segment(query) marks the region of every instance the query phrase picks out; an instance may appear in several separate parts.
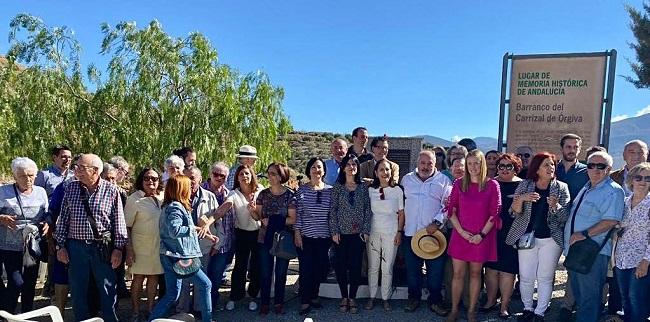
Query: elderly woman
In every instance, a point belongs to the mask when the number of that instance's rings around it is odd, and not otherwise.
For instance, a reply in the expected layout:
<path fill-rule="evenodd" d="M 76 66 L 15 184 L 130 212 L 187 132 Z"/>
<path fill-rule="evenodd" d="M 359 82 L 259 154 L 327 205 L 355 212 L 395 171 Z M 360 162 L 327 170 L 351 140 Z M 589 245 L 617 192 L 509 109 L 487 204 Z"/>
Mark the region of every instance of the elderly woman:
<path fill-rule="evenodd" d="M 495 150 L 491 150 L 487 152 L 486 152 L 485 156 L 487 165 L 488 175 L 489 178 L 494 178 L 497 174 L 497 161 L 500 157 L 501 153 Z"/>
<path fill-rule="evenodd" d="M 629 170 L 625 184 L 633 194 L 625 199 L 625 209 L 615 253 L 615 273 L 621 293 L 625 312 L 624 322 L 643 321 L 650 315 L 648 304 L 650 285 L 650 277 L 648 277 L 648 269 L 650 262 L 650 222 L 648 218 L 650 214 L 650 163 L 644 161 Z"/>
<path fill-rule="evenodd" d="M 454 182 L 447 209 L 450 221 L 453 227 L 448 249 L 448 253 L 452 260 L 453 269 L 452 288 L 452 309 L 446 321 L 452 322 L 457 320 L 459 313 L 459 304 L 463 291 L 464 279 L 467 271 L 469 270 L 470 281 L 469 286 L 469 303 L 466 303 L 468 311 L 468 322 L 476 322 L 476 307 L 481 285 L 481 273 L 484 262 L 497 260 L 496 247 L 496 230 L 500 228 L 499 210 L 501 205 L 500 189 L 496 181 L 487 177 L 487 167 L 484 155 L 478 150 L 469 151 L 466 161 L 465 175 Z"/>
<path fill-rule="evenodd" d="M 159 190 L 160 175 L 157 171 L 147 166 L 138 175 L 135 182 L 135 192 L 128 197 L 125 207 L 125 219 L 129 237 L 129 242 L 126 248 L 126 263 L 130 268 L 133 278 L 131 285 L 131 298 L 133 306 L 133 321 L 140 317 L 140 300 L 143 281 L 147 279 L 147 297 L 148 311 L 152 311 L 158 285 L 158 275 L 163 273 L 159 255 L 160 235 L 158 224 L 161 212 L 162 196 Z"/>
<path fill-rule="evenodd" d="M 305 173 L 310 182 L 301 186 L 296 193 L 297 223 L 294 227 L 294 235 L 300 261 L 299 270 L 299 291 L 301 303 L 300 315 L 306 315 L 314 308 L 323 307 L 318 300 L 318 296 L 321 280 L 327 273 L 329 266 L 328 253 L 331 243 L 328 221 L 328 217 L 331 200 L 331 186 L 323 182 L 326 175 L 326 169 L 325 162 L 320 158 L 316 157 L 310 159 L 307 164 Z"/>
<path fill-rule="evenodd" d="M 447 151 L 447 154 L 446 159 L 449 167 L 451 167 L 451 165 L 452 161 L 458 158 L 466 158 L 468 154 L 468 152 L 467 148 L 461 145 L 455 144 L 456 145 L 452 145 Z"/>
<path fill-rule="evenodd" d="M 182 158 L 176 155 L 172 155 L 166 159 L 164 163 L 164 172 L 162 176 L 163 187 L 169 178 L 178 175 L 182 174 L 183 169 L 185 168 L 185 164 Z"/>
<path fill-rule="evenodd" d="M 38 258 L 34 265 L 24 266 L 23 261 L 25 241 L 32 234 L 46 234 L 49 227 L 45 221 L 48 210 L 48 199 L 45 188 L 33 185 L 38 171 L 36 164 L 30 158 L 18 157 L 12 161 L 11 168 L 15 183 L 0 186 L 0 270 L 5 269 L 7 280 L 7 286 L 0 285 L 0 310 L 4 310 L 12 313 L 16 312 L 17 302 L 19 295 L 21 299 L 21 308 L 23 312 L 32 310 L 39 265 Z"/>
<path fill-rule="evenodd" d="M 183 279 L 191 279 L 196 286 L 195 290 L 202 293 L 200 297 L 201 321 L 206 322 L 212 322 L 212 307 L 210 299 L 211 283 L 205 273 L 200 269 L 194 274 L 179 276 L 174 269 L 174 265 L 180 260 L 192 259 L 197 261 L 202 255 L 198 238 L 197 228 L 193 223 L 190 213 L 192 209 L 190 202 L 191 188 L 191 183 L 189 178 L 183 175 L 178 175 L 170 178 L 165 188 L 162 213 L 159 220 L 160 238 L 160 260 L 163 267 L 167 290 L 165 294 L 153 309 L 149 318 L 151 320 L 164 317 L 169 309 L 179 297 Z"/>
<path fill-rule="evenodd" d="M 337 181 L 332 190 L 332 201 L 330 209 L 329 223 L 330 231 L 336 252 L 335 271 L 342 299 L 339 307 L 341 312 L 358 313 L 358 307 L 355 300 L 357 291 L 361 281 L 361 266 L 365 243 L 369 237 L 372 214 L 367 186 L 361 182 L 358 159 L 354 154 L 350 154 L 342 160 L 343 171 L 339 172 Z"/>
<path fill-rule="evenodd" d="M 531 160 L 526 179 L 520 182 L 515 192 L 511 207 L 511 212 L 515 218 L 511 228 L 506 238 L 506 243 L 518 248 L 518 255 L 521 299 L 524 305 L 524 311 L 522 317 L 523 321 L 543 321 L 544 314 L 551 300 L 556 267 L 563 248 L 563 232 L 569 209 L 570 196 L 567 184 L 556 180 L 555 175 L 556 164 L 554 155 L 547 152 L 537 153 Z M 533 295 L 535 287 L 537 281 L 537 305 L 533 308 Z"/>

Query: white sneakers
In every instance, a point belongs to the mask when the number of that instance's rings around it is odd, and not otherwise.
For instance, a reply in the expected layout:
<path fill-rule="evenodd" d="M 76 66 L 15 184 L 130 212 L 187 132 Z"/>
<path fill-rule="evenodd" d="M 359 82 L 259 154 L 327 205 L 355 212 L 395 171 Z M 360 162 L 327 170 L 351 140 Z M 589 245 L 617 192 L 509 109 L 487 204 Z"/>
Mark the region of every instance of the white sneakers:
<path fill-rule="evenodd" d="M 256 302 L 252 300 L 249 302 L 248 309 L 251 311 L 256 311 L 258 308 L 258 306 Z M 235 302 L 233 301 L 228 301 L 225 307 L 226 311 L 230 311 L 234 310 L 235 306 Z"/>
<path fill-rule="evenodd" d="M 248 307 L 249 310 L 252 311 L 256 311 L 258 308 L 258 306 L 256 302 L 254 301 L 250 301 Z"/>

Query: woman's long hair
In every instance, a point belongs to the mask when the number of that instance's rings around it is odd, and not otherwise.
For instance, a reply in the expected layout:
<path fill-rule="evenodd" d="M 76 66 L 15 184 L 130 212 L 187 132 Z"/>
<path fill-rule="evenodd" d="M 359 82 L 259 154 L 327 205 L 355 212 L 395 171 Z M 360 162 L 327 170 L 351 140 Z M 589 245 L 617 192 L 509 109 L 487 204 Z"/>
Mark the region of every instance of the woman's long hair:
<path fill-rule="evenodd" d="M 239 189 L 241 192 L 241 186 L 239 182 L 239 175 L 244 169 L 248 169 L 250 171 L 251 175 L 251 181 L 249 185 L 250 190 L 251 192 L 255 192 L 258 188 L 258 184 L 255 172 L 253 168 L 247 165 L 240 165 L 237 169 L 235 173 L 235 175 L 233 189 Z"/>
<path fill-rule="evenodd" d="M 355 175 L 354 176 L 354 182 L 358 184 L 362 183 L 361 182 L 360 171 L 360 164 L 358 158 L 353 154 L 349 154 L 343 158 L 341 162 L 341 166 L 336 182 L 342 185 L 346 185 L 346 177 L 345 168 L 350 160 L 352 160 L 356 163 L 357 167 L 357 171 Z"/>
<path fill-rule="evenodd" d="M 164 194 L 163 206 L 167 205 L 174 201 L 181 203 L 187 211 L 193 210 L 190 204 L 191 186 L 191 182 L 188 176 L 182 175 L 178 175 L 169 178 L 165 187 Z"/>
<path fill-rule="evenodd" d="M 471 177 L 468 169 L 469 165 L 469 158 L 472 157 L 478 158 L 481 165 L 480 167 L 479 180 L 479 191 L 483 191 L 485 187 L 487 180 L 487 167 L 486 160 L 484 154 L 480 150 L 476 149 L 471 151 L 467 154 L 465 168 L 465 173 L 462 179 L 462 191 L 467 192 L 471 183 Z"/>

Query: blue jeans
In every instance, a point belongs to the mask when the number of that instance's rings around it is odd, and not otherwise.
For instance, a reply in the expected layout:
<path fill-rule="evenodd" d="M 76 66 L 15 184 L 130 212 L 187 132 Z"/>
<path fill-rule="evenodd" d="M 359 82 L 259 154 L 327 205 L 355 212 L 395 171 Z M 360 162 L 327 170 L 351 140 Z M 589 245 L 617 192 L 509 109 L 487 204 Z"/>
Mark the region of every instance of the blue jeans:
<path fill-rule="evenodd" d="M 115 308 L 117 302 L 116 287 L 116 278 L 115 273 L 110 264 L 101 259 L 98 247 L 94 244 L 88 244 L 84 241 L 76 240 L 67 240 L 66 246 L 69 257 L 69 265 L 68 269 L 69 279 L 69 283 L 72 299 L 73 310 L 76 322 L 90 318 L 88 298 L 89 273 L 92 271 L 99 294 L 103 318 L 106 321 L 118 321 Z"/>
<path fill-rule="evenodd" d="M 275 271 L 274 292 L 274 304 L 284 304 L 284 299 L 285 287 L 289 262 L 288 260 L 281 258 L 272 256 L 269 252 L 270 248 L 271 247 L 260 243 L 259 250 L 259 254 L 261 277 L 261 304 L 266 305 L 270 304 L 270 295 L 273 270 Z"/>
<path fill-rule="evenodd" d="M 646 275 L 645 277 L 638 279 L 635 276 L 635 268 L 625 269 L 614 268 L 615 270 L 615 275 L 618 283 L 625 312 L 624 319 L 625 322 L 638 321 L 643 321 L 650 315 L 650 311 L 648 307 L 648 301 L 649 299 L 648 292 L 650 292 L 650 276 Z"/>
<path fill-rule="evenodd" d="M 165 255 L 160 255 L 161 263 L 163 267 L 166 286 L 166 290 L 165 294 L 156 305 L 150 315 L 149 319 L 150 321 L 158 318 L 162 318 L 166 316 L 170 307 L 178 300 L 180 294 L 183 278 L 179 277 L 173 270 L 173 265 L 176 259 Z M 195 286 L 195 290 L 201 293 L 199 298 L 202 300 L 201 307 L 202 322 L 212 322 L 212 306 L 210 300 L 211 283 L 207 276 L 202 270 L 198 270 L 198 272 L 191 276 L 185 278 L 191 278 L 192 282 Z"/>
<path fill-rule="evenodd" d="M 407 276 L 408 290 L 408 298 L 420 300 L 422 296 L 422 265 L 425 264 L 426 268 L 426 286 L 429 292 L 429 296 L 427 301 L 429 305 L 442 303 L 442 296 L 441 292 L 444 276 L 444 271 L 446 259 L 446 254 L 431 260 L 425 260 L 419 257 L 412 251 L 411 244 L 412 236 L 404 236 L 401 244 L 405 259 Z"/>
<path fill-rule="evenodd" d="M 227 266 L 231 263 L 232 259 L 232 250 L 231 252 L 221 253 L 216 254 L 212 256 L 208 265 L 208 276 L 213 286 L 212 288 L 211 295 L 212 306 L 214 307 L 217 305 L 219 298 L 219 288 L 221 285 L 223 278 L 223 274 Z"/>
<path fill-rule="evenodd" d="M 568 271 L 573 293 L 577 307 L 576 316 L 576 322 L 598 322 L 601 314 L 602 306 L 602 293 L 604 284 L 606 279 L 609 256 L 599 254 L 596 259 L 589 273 L 585 274 L 578 273 L 570 270 Z"/>

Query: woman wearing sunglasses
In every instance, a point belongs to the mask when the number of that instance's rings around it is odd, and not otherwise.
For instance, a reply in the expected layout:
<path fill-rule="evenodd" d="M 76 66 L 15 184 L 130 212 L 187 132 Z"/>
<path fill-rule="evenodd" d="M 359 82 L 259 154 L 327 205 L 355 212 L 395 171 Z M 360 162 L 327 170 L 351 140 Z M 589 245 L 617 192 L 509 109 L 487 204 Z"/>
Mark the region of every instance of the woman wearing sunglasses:
<path fill-rule="evenodd" d="M 403 232 L 404 226 L 404 194 L 402 188 L 398 186 L 392 177 L 391 164 L 385 158 L 375 164 L 373 181 L 368 190 L 372 212 L 371 230 L 369 240 L 366 244 L 368 257 L 368 274 L 370 295 L 367 303 L 364 308 L 368 310 L 372 309 L 374 305 L 374 298 L 377 294 L 380 266 L 381 268 L 381 297 L 383 301 L 383 307 L 386 312 L 391 310 L 389 299 L 391 295 L 393 274 L 393 265 Z"/>
<path fill-rule="evenodd" d="M 485 305 L 478 310 L 485 313 L 497 309 L 497 292 L 499 291 L 501 295 L 499 318 L 507 320 L 510 316 L 508 309 L 513 291 L 514 286 L 515 274 L 518 274 L 518 261 L 517 250 L 510 245 L 505 244 L 506 237 L 512 225 L 513 219 L 509 212 L 515 191 L 521 180 L 516 174 L 521 170 L 522 165 L 520 159 L 510 152 L 502 155 L 497 159 L 496 164 L 497 174 L 496 179 L 500 188 L 502 205 L 500 211 L 500 216 L 502 224 L 502 228 L 497 232 L 497 261 L 486 263 L 485 281 L 487 293 L 487 299 Z"/>
<path fill-rule="evenodd" d="M 321 280 L 328 273 L 329 265 L 328 251 L 331 245 L 331 238 L 329 230 L 328 221 L 332 187 L 322 182 L 326 174 L 326 169 L 324 161 L 318 157 L 310 159 L 307 163 L 305 174 L 310 181 L 299 188 L 296 194 L 297 219 L 294 229 L 294 238 L 299 257 L 299 293 L 301 302 L 300 315 L 306 315 L 314 308 L 322 308 L 318 296 Z"/>
<path fill-rule="evenodd" d="M 124 209 L 126 225 L 129 235 L 129 242 L 126 248 L 126 263 L 130 268 L 133 278 L 131 285 L 131 299 L 133 307 L 132 320 L 146 320 L 146 316 L 142 315 L 140 311 L 140 301 L 143 283 L 146 277 L 147 300 L 148 312 L 152 311 L 158 285 L 158 276 L 163 273 L 159 252 L 160 243 L 159 220 L 161 213 L 161 206 L 163 198 L 159 188 L 160 175 L 157 171 L 147 166 L 138 175 L 135 182 L 136 191 L 129 196 Z"/>
<path fill-rule="evenodd" d="M 648 305 L 648 290 L 650 290 L 650 278 L 647 274 L 650 261 L 650 196 L 649 192 L 650 186 L 650 163 L 644 162 L 632 168 L 627 175 L 625 184 L 633 194 L 625 199 L 625 209 L 615 253 L 615 274 L 620 290 L 625 311 L 624 321 L 644 321 L 650 313 Z"/>

